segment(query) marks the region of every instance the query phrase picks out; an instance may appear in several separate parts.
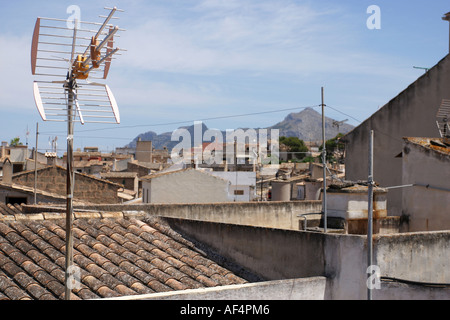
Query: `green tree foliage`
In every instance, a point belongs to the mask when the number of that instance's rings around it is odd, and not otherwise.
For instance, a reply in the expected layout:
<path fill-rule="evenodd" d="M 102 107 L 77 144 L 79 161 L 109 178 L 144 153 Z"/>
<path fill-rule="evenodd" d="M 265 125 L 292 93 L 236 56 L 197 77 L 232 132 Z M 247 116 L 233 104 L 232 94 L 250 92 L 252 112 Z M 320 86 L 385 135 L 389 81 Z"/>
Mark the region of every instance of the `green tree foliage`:
<path fill-rule="evenodd" d="M 10 146 L 14 147 L 16 146 L 20 146 L 24 145 L 20 142 L 20 138 L 18 137 L 14 138 L 10 141 Z"/>
<path fill-rule="evenodd" d="M 334 152 L 338 150 L 342 150 L 341 151 L 345 149 L 345 144 L 341 142 L 340 143 L 340 138 L 344 136 L 344 134 L 340 133 L 337 136 L 331 139 L 326 141 L 325 146 L 326 144 L 327 160 L 331 161 L 335 161 L 336 160 L 334 157 Z M 321 145 L 319 149 L 321 152 L 323 149 L 323 145 Z"/>
<path fill-rule="evenodd" d="M 308 152 L 309 151 L 303 140 L 300 139 L 296 137 L 285 137 L 283 136 L 279 138 L 280 145 L 283 144 L 288 148 L 288 158 L 289 160 L 294 159 L 302 159 L 306 156 L 306 152 Z"/>

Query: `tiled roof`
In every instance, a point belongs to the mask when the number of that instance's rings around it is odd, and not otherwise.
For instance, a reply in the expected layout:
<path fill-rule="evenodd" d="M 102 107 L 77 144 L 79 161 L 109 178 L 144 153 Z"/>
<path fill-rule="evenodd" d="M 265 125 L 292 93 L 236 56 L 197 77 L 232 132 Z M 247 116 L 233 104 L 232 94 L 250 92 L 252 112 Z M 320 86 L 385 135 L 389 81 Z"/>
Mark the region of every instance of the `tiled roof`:
<path fill-rule="evenodd" d="M 13 204 L 15 205 L 2 203 L 0 201 L 0 217 L 3 216 L 19 214 L 22 214 L 22 207 L 18 204 Z"/>
<path fill-rule="evenodd" d="M 72 299 L 93 299 L 143 294 L 245 283 L 246 281 L 211 260 L 201 251 L 197 250 L 193 244 L 174 231 L 159 218 L 146 217 L 144 220 L 119 212 L 117 213 L 98 213 L 90 218 L 89 213 L 79 213 L 74 221 L 74 264 L 80 268 L 81 288 L 73 291 Z M 44 214 L 34 214 L 32 219 L 23 214 L 19 220 L 20 207 L 7 208 L 13 212 L 8 215 L 0 215 L 0 300 L 51 300 L 64 299 L 65 255 L 65 220 L 60 213 Z M 14 214 L 18 214 L 16 219 L 12 219 Z"/>

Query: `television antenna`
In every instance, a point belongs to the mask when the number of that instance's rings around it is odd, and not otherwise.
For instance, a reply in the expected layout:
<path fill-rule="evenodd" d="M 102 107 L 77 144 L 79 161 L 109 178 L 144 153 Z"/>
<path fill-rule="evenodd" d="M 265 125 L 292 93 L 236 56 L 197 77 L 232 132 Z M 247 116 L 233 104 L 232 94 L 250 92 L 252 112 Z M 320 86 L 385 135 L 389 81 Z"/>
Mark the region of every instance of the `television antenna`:
<path fill-rule="evenodd" d="M 425 73 L 427 73 L 430 69 L 431 68 L 421 67 L 413 66 L 414 69 L 419 69 L 424 70 Z"/>
<path fill-rule="evenodd" d="M 44 121 L 63 122 L 68 122 L 67 145 L 67 191 L 66 224 L 65 299 L 70 300 L 73 287 L 74 276 L 76 272 L 73 266 L 73 233 L 72 229 L 73 219 L 74 170 L 73 157 L 74 122 L 79 122 L 83 125 L 87 123 L 103 123 L 120 124 L 120 116 L 117 103 L 108 85 L 92 81 L 107 79 L 112 60 L 123 50 L 114 47 L 115 39 L 119 37 L 118 32 L 125 31 L 110 23 L 115 13 L 124 11 L 115 8 L 104 8 L 110 11 L 109 16 L 99 16 L 105 19 L 103 23 L 81 21 L 77 18 L 71 26 L 66 19 L 43 18 L 38 17 L 35 26 L 31 49 L 31 70 L 33 75 L 38 77 L 33 84 L 34 99 L 40 116 Z"/>
<path fill-rule="evenodd" d="M 349 120 L 347 118 L 346 120 L 340 121 L 333 120 L 333 127 L 337 127 L 338 131 L 339 134 L 339 130 L 342 125 Z"/>
<path fill-rule="evenodd" d="M 443 99 L 440 108 L 438 109 L 437 116 L 435 116 L 439 119 L 436 121 L 438 129 L 442 138 L 444 139 L 444 143 L 450 145 L 450 100 Z"/>

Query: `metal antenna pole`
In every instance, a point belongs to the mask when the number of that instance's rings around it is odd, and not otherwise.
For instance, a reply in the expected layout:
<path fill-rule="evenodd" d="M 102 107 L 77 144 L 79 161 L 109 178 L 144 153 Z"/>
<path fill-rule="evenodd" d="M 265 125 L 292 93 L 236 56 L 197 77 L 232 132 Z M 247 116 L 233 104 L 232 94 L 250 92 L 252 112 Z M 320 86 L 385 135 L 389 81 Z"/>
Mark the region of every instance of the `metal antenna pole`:
<path fill-rule="evenodd" d="M 373 186 L 374 182 L 373 177 L 373 154 L 374 132 L 372 129 L 370 133 L 369 150 L 369 164 L 368 187 L 368 232 L 367 236 L 368 242 L 368 270 L 371 270 L 371 266 L 373 265 L 373 209 Z M 367 299 L 372 301 L 372 287 L 368 284 Z"/>
<path fill-rule="evenodd" d="M 37 190 L 37 163 L 38 145 L 39 126 L 38 122 L 37 124 L 36 122 L 36 146 L 34 154 L 34 158 L 35 164 L 34 169 L 35 173 L 34 182 L 34 203 L 36 206 L 37 202 L 37 194 L 36 196 Z"/>
<path fill-rule="evenodd" d="M 324 232 L 327 233 L 327 207 L 326 190 L 327 186 L 326 177 L 326 147 L 325 126 L 325 121 L 324 106 L 325 108 L 324 99 L 324 90 L 323 86 L 321 90 L 322 94 L 322 126 L 323 148 L 322 152 L 323 174 L 323 203 L 324 225 Z"/>
<path fill-rule="evenodd" d="M 69 282 L 72 276 L 73 254 L 73 233 L 72 229 L 73 219 L 73 189 L 74 185 L 73 178 L 73 146 L 74 128 L 73 124 L 74 104 L 74 93 L 75 81 L 70 78 L 67 86 L 68 96 L 68 125 L 67 148 L 67 196 L 66 219 L 66 255 L 65 260 L 66 264 L 65 277 L 65 300 L 71 300 L 71 285 Z"/>

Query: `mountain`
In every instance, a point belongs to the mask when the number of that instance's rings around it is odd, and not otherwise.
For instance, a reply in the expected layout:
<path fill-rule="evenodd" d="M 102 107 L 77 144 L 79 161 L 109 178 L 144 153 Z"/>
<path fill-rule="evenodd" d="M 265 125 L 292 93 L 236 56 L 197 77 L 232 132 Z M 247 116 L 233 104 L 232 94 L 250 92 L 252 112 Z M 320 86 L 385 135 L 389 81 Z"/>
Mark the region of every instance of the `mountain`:
<path fill-rule="evenodd" d="M 312 108 L 308 108 L 298 113 L 291 113 L 282 121 L 266 129 L 280 129 L 279 135 L 289 137 L 297 137 L 305 142 L 310 141 L 322 141 L 322 115 L 313 109 Z M 131 142 L 126 147 L 136 148 L 136 142 L 139 138 L 143 141 L 153 141 L 153 148 L 160 149 L 166 147 L 170 150 L 180 142 L 178 141 L 171 141 L 172 132 L 168 132 L 157 135 L 153 130 L 139 135 Z M 353 126 L 346 124 L 341 124 L 339 129 L 333 125 L 333 119 L 326 117 L 325 122 L 326 140 L 333 138 L 339 133 L 347 133 L 353 129 Z M 192 138 L 194 135 L 194 125 L 190 126 L 180 127 L 189 131 Z M 203 123 L 203 133 L 209 128 Z M 222 134 L 225 140 L 225 133 Z"/>
<path fill-rule="evenodd" d="M 172 136 L 173 132 L 169 132 L 158 134 L 152 131 L 150 131 L 139 135 L 125 147 L 136 148 L 136 142 L 140 139 L 143 141 L 152 141 L 152 144 L 155 149 L 163 149 L 163 147 L 167 147 L 170 150 L 175 146 L 182 141 L 171 141 Z M 186 129 L 190 133 L 191 137 L 194 137 L 194 125 L 190 126 L 183 126 L 178 129 Z M 203 122 L 202 127 L 202 133 L 209 129 Z"/>
<path fill-rule="evenodd" d="M 322 141 L 322 115 L 313 109 L 312 108 L 308 108 L 298 113 L 291 113 L 282 121 L 267 129 L 280 129 L 280 136 L 293 137 L 297 137 L 304 141 Z M 354 126 L 347 124 L 340 124 L 339 129 L 335 126 L 333 126 L 334 119 L 325 117 L 325 132 L 326 140 L 332 139 L 339 133 L 345 134 L 352 130 Z"/>

